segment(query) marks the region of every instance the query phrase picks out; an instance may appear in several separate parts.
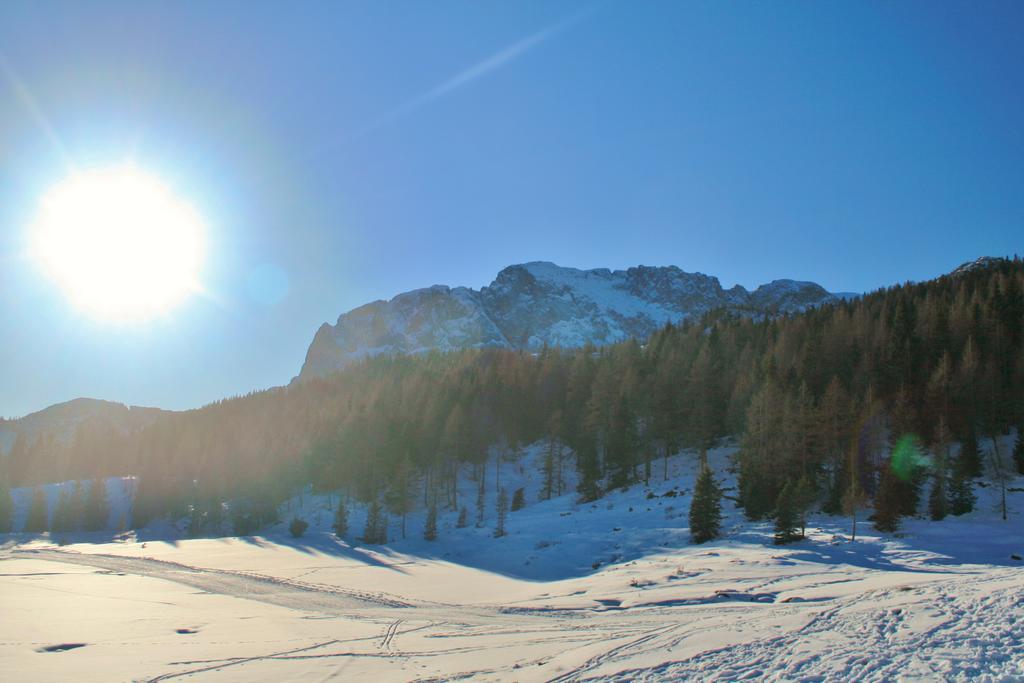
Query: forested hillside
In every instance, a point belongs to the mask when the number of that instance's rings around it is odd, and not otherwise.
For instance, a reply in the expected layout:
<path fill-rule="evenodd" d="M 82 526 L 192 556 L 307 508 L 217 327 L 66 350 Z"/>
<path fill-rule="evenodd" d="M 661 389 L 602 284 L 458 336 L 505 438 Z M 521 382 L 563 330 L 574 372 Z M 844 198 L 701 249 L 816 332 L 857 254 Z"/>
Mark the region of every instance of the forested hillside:
<path fill-rule="evenodd" d="M 665 327 L 651 337 L 601 348 L 545 349 L 538 353 L 486 350 L 370 359 L 325 378 L 229 399 L 196 410 L 165 415 L 129 434 L 95 421 L 83 423 L 71 441 L 19 439 L 2 465 L 6 487 L 119 475 L 139 476 L 134 525 L 164 514 L 192 514 L 196 531 L 230 513 L 242 531 L 273 517 L 273 507 L 306 483 L 321 491 L 339 489 L 363 502 L 378 500 L 396 515 L 423 504 L 460 509 L 456 484 L 459 473 L 472 472 L 482 488 L 498 472 L 485 463 L 515 461 L 525 444 L 545 442 L 542 497 L 562 493 L 567 468 L 576 468 L 579 498 L 592 501 L 609 490 L 663 476 L 661 464 L 679 449 L 692 449 L 698 458 L 722 438 L 739 438 L 739 499 L 749 517 L 775 516 L 779 508 L 818 506 L 836 513 L 874 500 L 879 514 L 906 515 L 917 508 L 922 485 L 931 477 L 929 508 L 936 519 L 970 505 L 969 479 L 984 475 L 997 478 L 1004 467 L 1024 467 L 1024 449 L 999 454 L 994 437 L 1024 422 L 1024 263 L 1016 259 L 988 261 L 926 283 L 901 285 L 801 313 L 754 321 L 719 310 L 692 324 Z"/>

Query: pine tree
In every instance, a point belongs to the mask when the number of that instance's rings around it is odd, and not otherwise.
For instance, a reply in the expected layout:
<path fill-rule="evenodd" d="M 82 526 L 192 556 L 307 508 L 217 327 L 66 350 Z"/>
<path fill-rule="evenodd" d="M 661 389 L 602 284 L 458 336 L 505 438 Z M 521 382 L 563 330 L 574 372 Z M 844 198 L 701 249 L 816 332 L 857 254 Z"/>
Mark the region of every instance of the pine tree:
<path fill-rule="evenodd" d="M 1017 426 L 1017 434 L 1013 454 L 1014 461 L 1018 474 L 1024 475 L 1024 424 Z"/>
<path fill-rule="evenodd" d="M 625 395 L 621 394 L 610 414 L 607 428 L 605 452 L 605 466 L 608 472 L 608 487 L 614 489 L 626 487 L 633 481 L 633 473 L 639 441 L 639 436 L 636 425 L 636 418 Z"/>
<path fill-rule="evenodd" d="M 476 527 L 479 528 L 483 527 L 485 516 L 486 491 L 484 474 L 487 468 L 483 467 L 481 471 L 480 479 L 478 483 L 478 488 L 476 502 Z"/>
<path fill-rule="evenodd" d="M 13 531 L 13 500 L 9 488 L 6 484 L 6 482 L 0 481 L 0 533 L 7 533 Z"/>
<path fill-rule="evenodd" d="M 438 514 L 436 502 L 434 502 L 429 507 L 424 527 L 423 538 L 428 541 L 435 541 L 438 536 L 437 516 Z"/>
<path fill-rule="evenodd" d="M 387 524 L 380 501 L 375 497 L 368 510 L 367 520 L 363 538 L 364 542 L 371 544 L 382 544 L 387 542 Z"/>
<path fill-rule="evenodd" d="M 795 486 L 794 493 L 794 500 L 798 512 L 800 529 L 800 539 L 806 538 L 807 512 L 815 502 L 817 494 L 813 481 L 810 477 L 805 474 L 800 477 Z"/>
<path fill-rule="evenodd" d="M 80 530 L 84 527 L 86 503 L 81 481 L 75 480 L 74 488 L 70 496 L 69 507 L 70 529 L 74 531 Z"/>
<path fill-rule="evenodd" d="M 70 531 L 72 527 L 71 508 L 71 499 L 66 489 L 62 485 L 59 495 L 57 503 L 54 510 L 51 528 L 52 532 L 65 532 Z"/>
<path fill-rule="evenodd" d="M 465 528 L 468 523 L 468 510 L 464 505 L 460 510 L 460 512 L 456 524 L 456 528 Z"/>
<path fill-rule="evenodd" d="M 48 513 L 46 496 L 44 490 L 40 487 L 36 487 L 34 491 L 29 510 L 28 516 L 25 523 L 24 531 L 31 533 L 41 533 L 47 530 L 48 526 Z"/>
<path fill-rule="evenodd" d="M 952 438 L 944 417 L 940 415 L 935 431 L 934 442 L 934 449 L 935 457 L 933 462 L 932 485 L 928 502 L 929 514 L 932 520 L 939 521 L 945 518 L 949 512 L 949 449 Z M 944 360 L 948 362 L 948 353 Z"/>
<path fill-rule="evenodd" d="M 963 473 L 960 469 L 956 469 L 949 484 L 949 513 L 955 516 L 959 516 L 971 512 L 974 508 L 976 501 L 976 497 L 973 491 L 973 481 Z"/>
<path fill-rule="evenodd" d="M 102 478 L 92 480 L 85 506 L 84 528 L 88 531 L 97 531 L 105 529 L 109 513 L 109 507 L 105 482 Z"/>
<path fill-rule="evenodd" d="M 971 427 L 961 442 L 961 447 L 959 456 L 957 460 L 957 466 L 965 477 L 970 478 L 980 477 L 982 474 L 982 461 L 975 429 Z"/>
<path fill-rule="evenodd" d="M 902 504 L 902 492 L 899 479 L 889 466 L 883 470 L 875 499 L 874 525 L 877 530 L 891 533 L 898 530 L 901 516 Z"/>
<path fill-rule="evenodd" d="M 933 481 L 928 503 L 930 518 L 935 521 L 940 521 L 947 516 L 948 509 L 946 473 L 944 467 L 936 467 L 933 477 Z"/>
<path fill-rule="evenodd" d="M 511 503 L 511 511 L 514 512 L 522 509 L 525 505 L 525 495 L 524 488 L 521 487 L 516 489 L 513 495 Z"/>
<path fill-rule="evenodd" d="M 540 496 L 540 500 L 551 500 L 555 487 L 555 467 L 554 444 L 553 439 L 549 439 L 548 446 L 545 450 L 544 457 L 542 463 L 542 482 Z"/>
<path fill-rule="evenodd" d="M 335 513 L 333 529 L 338 538 L 343 538 L 348 532 L 348 515 L 347 508 L 343 500 L 339 500 Z"/>
<path fill-rule="evenodd" d="M 499 492 L 496 503 L 497 523 L 494 532 L 494 537 L 499 538 L 506 535 L 505 523 L 507 514 L 509 509 L 509 502 L 506 490 L 503 487 Z"/>
<path fill-rule="evenodd" d="M 700 474 L 696 483 L 689 514 L 691 540 L 695 543 L 704 543 L 718 537 L 720 533 L 721 515 L 721 491 L 711 472 L 710 468 L 705 467 Z"/>
<path fill-rule="evenodd" d="M 786 544 L 799 540 L 802 536 L 798 530 L 800 522 L 797 495 L 797 485 L 791 482 L 787 482 L 780 492 L 776 502 L 775 513 L 775 527 L 774 542 L 778 545 Z"/>
<path fill-rule="evenodd" d="M 577 465 L 580 475 L 577 491 L 580 495 L 579 502 L 584 503 L 593 502 L 601 496 L 600 481 L 600 466 L 597 448 L 592 438 L 586 438 L 577 446 Z"/>

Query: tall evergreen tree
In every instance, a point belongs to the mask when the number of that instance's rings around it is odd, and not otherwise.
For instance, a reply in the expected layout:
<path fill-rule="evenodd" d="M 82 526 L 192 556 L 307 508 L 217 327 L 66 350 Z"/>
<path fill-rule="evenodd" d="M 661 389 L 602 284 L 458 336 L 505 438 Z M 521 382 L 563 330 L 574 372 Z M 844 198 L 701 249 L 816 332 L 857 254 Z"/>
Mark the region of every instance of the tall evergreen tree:
<path fill-rule="evenodd" d="M 775 527 L 774 542 L 778 545 L 787 544 L 798 540 L 802 537 L 799 528 L 800 523 L 797 497 L 797 486 L 791 482 L 787 482 L 781 490 L 777 498 L 775 509 Z"/>
<path fill-rule="evenodd" d="M 494 533 L 495 538 L 506 535 L 506 530 L 505 526 L 507 514 L 509 510 L 509 499 L 505 488 L 501 488 L 497 497 L 496 506 L 497 521 Z"/>
<path fill-rule="evenodd" d="M 435 541 L 438 536 L 437 515 L 438 517 L 437 503 L 433 502 L 428 509 L 424 527 L 423 538 L 429 541 Z"/>
<path fill-rule="evenodd" d="M 579 443 L 577 451 L 577 466 L 580 476 L 577 490 L 580 496 L 579 501 L 584 504 L 596 500 L 601 496 L 600 479 L 600 463 L 596 445 L 591 438 L 585 438 Z"/>
<path fill-rule="evenodd" d="M 972 426 L 962 439 L 960 452 L 957 461 L 957 466 L 965 478 L 976 478 L 981 476 L 983 471 L 982 457 L 979 448 L 976 432 Z"/>
<path fill-rule="evenodd" d="M 72 530 L 72 521 L 71 498 L 65 487 L 62 486 L 58 498 L 54 511 L 51 526 L 51 531 L 63 533 Z"/>
<path fill-rule="evenodd" d="M 383 544 L 387 542 L 387 523 L 382 506 L 378 498 L 375 497 L 369 506 L 365 530 L 363 536 L 364 542 L 371 544 Z"/>
<path fill-rule="evenodd" d="M 691 539 L 693 543 L 701 544 L 719 537 L 721 522 L 721 490 L 714 478 L 710 468 L 704 466 L 698 477 L 691 502 L 689 517 Z"/>
<path fill-rule="evenodd" d="M 639 437 L 635 416 L 624 393 L 619 396 L 614 409 L 610 412 L 606 440 L 606 453 L 605 464 L 609 473 L 608 484 L 611 489 L 622 488 L 632 483 L 634 470 L 637 460 Z"/>
<path fill-rule="evenodd" d="M 335 511 L 335 515 L 333 525 L 334 534 L 339 538 L 343 538 L 348 532 L 349 527 L 347 506 L 343 500 L 339 500 Z"/>
<path fill-rule="evenodd" d="M 898 530 L 901 516 L 902 502 L 902 491 L 899 478 L 893 471 L 891 467 L 887 466 L 883 469 L 875 499 L 874 527 L 880 531 L 893 533 Z"/>
<path fill-rule="evenodd" d="M 1017 426 L 1016 430 L 1017 434 L 1013 452 L 1014 463 L 1018 474 L 1024 475 L 1024 424 L 1022 424 Z"/>
<path fill-rule="evenodd" d="M 485 485 L 486 467 L 481 467 L 476 500 L 476 528 L 482 528 L 484 524 L 486 501 L 486 487 Z"/>
<path fill-rule="evenodd" d="M 801 540 L 806 537 L 807 515 L 809 510 L 815 502 L 817 495 L 814 484 L 810 476 L 803 474 L 794 486 L 793 497 L 798 514 L 800 533 Z"/>
<path fill-rule="evenodd" d="M 944 468 L 937 467 L 933 473 L 931 490 L 929 496 L 928 506 L 930 518 L 935 521 L 940 521 L 946 517 L 948 512 L 947 475 Z"/>
<path fill-rule="evenodd" d="M 44 490 L 40 487 L 35 487 L 27 518 L 24 527 L 24 531 L 31 533 L 41 533 L 47 530 L 49 522 L 46 496 Z"/>
<path fill-rule="evenodd" d="M 86 501 L 81 482 L 82 481 L 76 480 L 72 491 L 69 498 L 69 510 L 70 530 L 80 530 L 85 526 L 86 510 Z"/>
<path fill-rule="evenodd" d="M 14 507 L 10 489 L 4 481 L 0 481 L 0 533 L 7 533 L 13 531 L 13 519 Z"/>
<path fill-rule="evenodd" d="M 962 472 L 959 468 L 955 468 L 953 475 L 949 483 L 949 512 L 956 517 L 973 511 L 976 501 L 976 497 L 973 490 L 973 481 Z"/>
<path fill-rule="evenodd" d="M 84 528 L 89 531 L 98 531 L 106 528 L 109 515 L 109 506 L 105 481 L 101 478 L 96 478 L 91 482 L 85 508 Z"/>

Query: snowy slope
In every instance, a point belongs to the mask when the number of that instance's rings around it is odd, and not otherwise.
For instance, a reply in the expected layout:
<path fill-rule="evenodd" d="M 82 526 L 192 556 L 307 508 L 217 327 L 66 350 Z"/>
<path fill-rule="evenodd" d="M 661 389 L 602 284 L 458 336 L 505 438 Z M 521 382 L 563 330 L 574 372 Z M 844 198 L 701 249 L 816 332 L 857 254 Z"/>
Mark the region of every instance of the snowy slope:
<path fill-rule="evenodd" d="M 699 547 L 688 543 L 687 513 L 696 470 L 692 453 L 671 459 L 666 481 L 657 462 L 650 485 L 612 492 L 595 504 L 579 505 L 571 492 L 540 503 L 539 446 L 523 466 L 501 463 L 501 486 L 526 489 L 527 507 L 508 516 L 508 536 L 493 538 L 497 456 L 488 463 L 486 517 L 479 529 L 473 523 L 476 482 L 464 475 L 459 497 L 470 509 L 470 526 L 458 530 L 454 510 L 441 514 L 439 541 L 424 541 L 422 505 L 408 517 L 403 541 L 398 520 L 391 518 L 388 547 L 359 543 L 366 510 L 350 505 L 350 534 L 340 541 L 328 531 L 337 497 L 305 493 L 289 502 L 280 525 L 255 538 L 184 539 L 172 528 L 153 529 L 125 542 L 79 542 L 57 549 L 50 539 L 13 535 L 0 555 L 0 594 L 7 619 L 0 620 L 0 664 L 23 680 L 132 680 L 191 675 L 242 680 L 319 679 L 338 675 L 376 680 L 867 680 L 1022 680 L 1024 672 L 1024 564 L 1011 556 L 1024 554 L 1024 491 L 1010 492 L 1011 520 L 998 518 L 994 487 L 978 487 L 978 510 L 961 518 L 905 520 L 898 535 L 879 534 L 862 520 L 856 542 L 850 542 L 848 519 L 813 516 L 807 540 L 784 547 L 771 545 L 771 524 L 749 522 L 726 501 L 723 539 Z M 730 448 L 711 452 L 711 463 L 727 490 L 736 485 L 727 470 Z M 293 515 L 312 523 L 304 537 L 293 540 L 284 529 Z M 45 647 L 81 643 L 82 647 L 60 652 L 37 652 Z"/>
<path fill-rule="evenodd" d="M 725 291 L 717 278 L 672 267 L 640 267 L 613 271 L 606 269 L 579 270 L 541 261 L 505 267 L 491 284 L 478 290 L 437 286 L 401 294 L 389 301 L 376 301 L 341 315 L 334 326 L 325 324 L 317 331 L 298 379 L 324 375 L 362 357 L 383 353 L 414 353 L 432 349 L 445 350 L 491 347 L 535 350 L 545 346 L 577 347 L 589 343 L 604 345 L 632 338 L 645 338 L 667 322 L 678 322 L 722 307 L 752 315 L 796 311 L 839 300 L 817 284 L 780 279 L 749 292 L 740 286 Z"/>

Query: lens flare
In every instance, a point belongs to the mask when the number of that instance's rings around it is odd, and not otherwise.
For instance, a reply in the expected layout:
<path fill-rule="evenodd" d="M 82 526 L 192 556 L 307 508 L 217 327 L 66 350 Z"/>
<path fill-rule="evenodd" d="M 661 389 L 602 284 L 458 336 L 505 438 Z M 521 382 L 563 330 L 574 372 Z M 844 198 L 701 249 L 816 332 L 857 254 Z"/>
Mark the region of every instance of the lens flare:
<path fill-rule="evenodd" d="M 930 459 L 924 452 L 916 435 L 908 433 L 902 436 L 895 445 L 891 458 L 891 468 L 894 474 L 903 481 L 910 481 L 921 468 L 930 467 L 931 463 Z"/>

